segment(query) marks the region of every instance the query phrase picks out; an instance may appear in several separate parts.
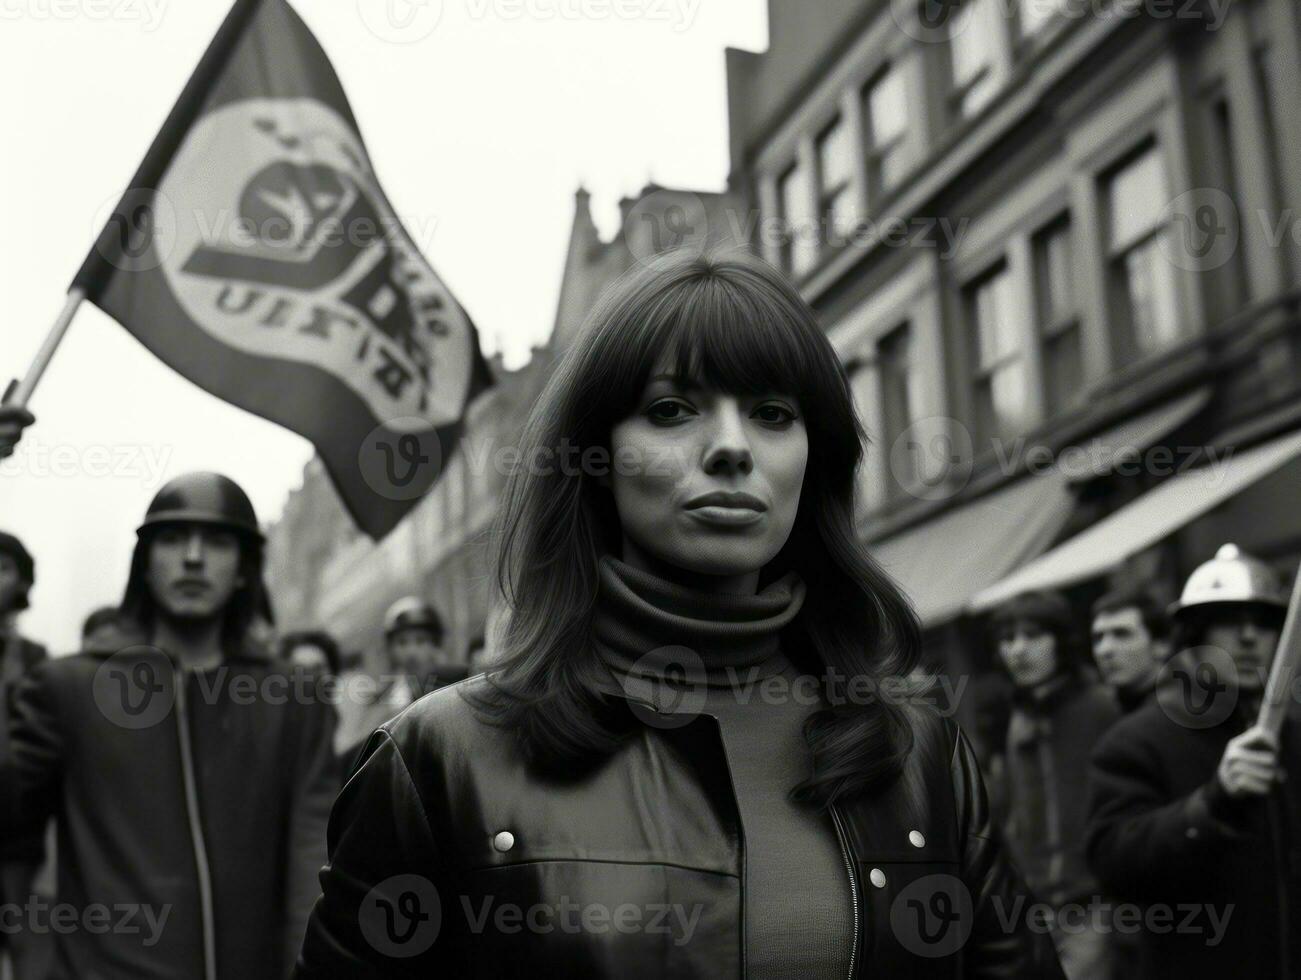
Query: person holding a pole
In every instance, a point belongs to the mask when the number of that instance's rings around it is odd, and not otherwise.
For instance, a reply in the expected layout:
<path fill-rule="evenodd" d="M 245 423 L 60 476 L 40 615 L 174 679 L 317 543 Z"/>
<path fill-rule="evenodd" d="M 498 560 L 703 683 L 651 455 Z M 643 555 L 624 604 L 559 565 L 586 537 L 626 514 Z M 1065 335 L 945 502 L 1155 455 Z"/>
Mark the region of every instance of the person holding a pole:
<path fill-rule="evenodd" d="M 1301 964 L 1297 917 L 1301 904 L 1301 870 L 1296 843 L 1301 826 L 1301 779 L 1284 777 L 1289 772 L 1301 777 L 1301 719 L 1286 695 L 1297 663 L 1297 589 L 1279 642 L 1288 603 L 1271 568 L 1229 544 L 1193 572 L 1173 609 L 1175 654 L 1155 698 L 1119 722 L 1099 744 L 1091 763 L 1087 857 L 1100 880 L 1134 912 L 1114 919 L 1142 936 L 1145 978 L 1190 980 L 1236 976 L 1273 980 L 1296 977 Z"/>

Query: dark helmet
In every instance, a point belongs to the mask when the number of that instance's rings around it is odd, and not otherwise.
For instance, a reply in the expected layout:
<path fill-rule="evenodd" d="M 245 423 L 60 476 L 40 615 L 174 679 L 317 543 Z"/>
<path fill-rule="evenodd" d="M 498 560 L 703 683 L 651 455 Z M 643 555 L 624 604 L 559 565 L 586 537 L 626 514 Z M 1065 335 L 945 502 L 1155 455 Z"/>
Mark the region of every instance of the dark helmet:
<path fill-rule="evenodd" d="M 20 540 L 15 535 L 0 531 L 0 552 L 11 557 L 16 566 L 19 579 L 23 586 L 16 595 L 16 609 L 20 610 L 28 607 L 28 593 L 35 581 L 35 562 Z"/>
<path fill-rule="evenodd" d="M 239 535 L 241 542 L 241 571 L 244 584 L 237 589 L 226 610 L 223 637 L 229 650 L 242 652 L 250 648 L 250 629 L 259 617 L 270 625 L 275 621 L 262 575 L 264 563 L 264 538 L 259 529 L 255 512 L 247 494 L 233 481 L 218 473 L 196 472 L 177 477 L 166 484 L 154 497 L 137 532 L 138 540 L 132 559 L 126 590 L 121 606 L 125 613 L 147 629 L 152 623 L 156 607 L 147 583 L 146 573 L 149 547 L 156 530 L 169 524 L 196 523 L 229 529 Z"/>
<path fill-rule="evenodd" d="M 441 644 L 443 636 L 443 625 L 441 619 L 431 605 L 418 597 L 410 596 L 398 600 L 390 606 L 384 617 L 384 634 L 387 640 L 402 629 L 421 628 L 429 632 L 435 643 Z"/>
<path fill-rule="evenodd" d="M 167 483 L 158 493 L 149 506 L 144 520 L 137 533 L 154 526 L 179 522 L 208 524 L 230 529 L 259 541 L 263 540 L 252 504 L 245 492 L 232 480 L 220 474 L 208 472 L 194 472 L 177 477 Z"/>

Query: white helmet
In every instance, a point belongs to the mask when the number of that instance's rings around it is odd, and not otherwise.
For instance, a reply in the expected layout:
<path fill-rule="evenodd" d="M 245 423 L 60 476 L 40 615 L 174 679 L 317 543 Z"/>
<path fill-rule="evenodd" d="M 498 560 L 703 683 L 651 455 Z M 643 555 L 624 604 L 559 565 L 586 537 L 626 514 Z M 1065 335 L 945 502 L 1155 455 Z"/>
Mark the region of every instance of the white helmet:
<path fill-rule="evenodd" d="M 1187 580 L 1179 600 L 1169 608 L 1172 615 L 1192 607 L 1218 603 L 1254 603 L 1286 608 L 1288 601 L 1275 573 L 1264 562 L 1241 552 L 1237 546 L 1230 543 L 1220 547 L 1215 557 L 1196 568 Z"/>

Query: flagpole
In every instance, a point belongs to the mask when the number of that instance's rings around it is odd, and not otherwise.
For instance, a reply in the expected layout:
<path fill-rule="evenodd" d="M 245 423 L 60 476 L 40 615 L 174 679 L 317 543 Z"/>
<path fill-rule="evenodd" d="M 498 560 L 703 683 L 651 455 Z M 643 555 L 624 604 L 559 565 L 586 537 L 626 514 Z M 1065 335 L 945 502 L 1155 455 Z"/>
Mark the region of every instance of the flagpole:
<path fill-rule="evenodd" d="M 32 361 L 26 375 L 6 392 L 3 404 L 13 406 L 26 407 L 37 385 L 64 337 L 78 308 L 85 298 L 85 290 L 78 286 L 73 286 L 68 291 L 64 305 Z"/>
<path fill-rule="evenodd" d="M 214 79 L 224 67 L 245 28 L 264 0 L 235 0 L 231 8 L 172 109 L 113 213 L 117 213 L 130 198 L 143 190 L 154 191 L 185 133 L 201 109 L 204 98 Z M 118 228 L 110 216 L 70 285 L 63 308 L 47 334 L 26 375 L 6 390 L 0 404 L 25 407 L 45 370 L 64 337 L 76 311 L 83 300 L 97 296 L 115 263 L 122 243 Z"/>

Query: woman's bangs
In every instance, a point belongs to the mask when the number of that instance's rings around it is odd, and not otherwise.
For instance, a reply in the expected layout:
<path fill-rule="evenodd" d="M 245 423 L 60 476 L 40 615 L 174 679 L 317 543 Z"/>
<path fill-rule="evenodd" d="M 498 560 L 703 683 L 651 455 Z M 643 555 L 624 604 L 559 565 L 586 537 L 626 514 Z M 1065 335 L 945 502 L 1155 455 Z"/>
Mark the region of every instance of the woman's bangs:
<path fill-rule="evenodd" d="M 805 400 L 819 393 L 817 353 L 807 334 L 810 327 L 800 321 L 797 311 L 788 309 L 776 298 L 763 297 L 715 275 L 684 284 L 675 302 L 670 304 L 651 343 L 651 350 L 672 352 L 674 373 L 733 395 L 786 394 Z"/>

